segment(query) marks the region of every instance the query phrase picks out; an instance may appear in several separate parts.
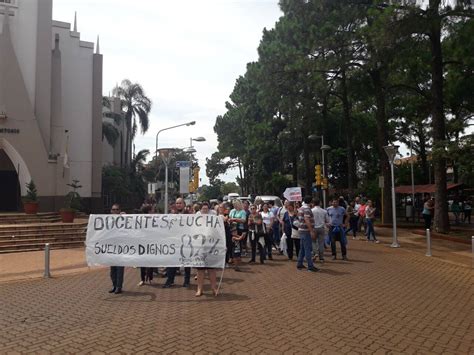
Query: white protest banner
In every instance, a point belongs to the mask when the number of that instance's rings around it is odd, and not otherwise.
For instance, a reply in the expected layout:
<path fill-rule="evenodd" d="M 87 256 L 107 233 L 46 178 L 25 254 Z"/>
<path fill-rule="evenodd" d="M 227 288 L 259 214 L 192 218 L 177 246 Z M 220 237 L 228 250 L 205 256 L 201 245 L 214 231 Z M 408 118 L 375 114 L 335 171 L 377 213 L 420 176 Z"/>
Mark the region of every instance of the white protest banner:
<path fill-rule="evenodd" d="M 205 267 L 224 268 L 226 249 L 224 223 L 222 216 L 208 215 L 163 214 L 146 214 L 118 215 L 112 214 L 110 215 L 90 215 L 88 224 L 86 240 L 86 258 L 89 266 L 99 265 L 149 267 Z"/>
<path fill-rule="evenodd" d="M 302 192 L 300 187 L 293 187 L 289 188 L 286 188 L 286 189 L 283 194 L 284 198 L 288 200 L 289 201 L 302 201 Z"/>

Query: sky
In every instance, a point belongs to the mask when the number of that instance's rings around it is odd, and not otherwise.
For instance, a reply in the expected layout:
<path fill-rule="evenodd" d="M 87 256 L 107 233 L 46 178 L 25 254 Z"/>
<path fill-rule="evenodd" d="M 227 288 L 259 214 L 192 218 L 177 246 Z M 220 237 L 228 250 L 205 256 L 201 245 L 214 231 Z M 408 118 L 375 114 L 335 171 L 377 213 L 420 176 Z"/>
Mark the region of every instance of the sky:
<path fill-rule="evenodd" d="M 154 153 L 156 133 L 161 129 L 195 120 L 196 126 L 182 127 L 159 133 L 159 147 L 187 148 L 192 137 L 206 137 L 206 142 L 193 142 L 202 172 L 202 183 L 209 182 L 205 176 L 205 159 L 217 150 L 217 136 L 213 130 L 216 117 L 225 113 L 225 106 L 237 78 L 245 73 L 247 63 L 258 59 L 257 49 L 264 28 L 271 29 L 281 15 L 277 0 L 145 0 L 141 1 L 115 0 L 53 0 L 53 19 L 73 23 L 75 10 L 77 13 L 77 24 L 82 40 L 93 42 L 100 36 L 100 51 L 103 56 L 103 85 L 104 95 L 108 95 L 121 80 L 127 78 L 142 85 L 153 104 L 150 119 L 150 128 L 144 135 L 138 134 L 135 143 L 135 150 L 148 149 Z M 234 181 L 238 172 L 232 171 L 221 177 L 224 181 Z"/>

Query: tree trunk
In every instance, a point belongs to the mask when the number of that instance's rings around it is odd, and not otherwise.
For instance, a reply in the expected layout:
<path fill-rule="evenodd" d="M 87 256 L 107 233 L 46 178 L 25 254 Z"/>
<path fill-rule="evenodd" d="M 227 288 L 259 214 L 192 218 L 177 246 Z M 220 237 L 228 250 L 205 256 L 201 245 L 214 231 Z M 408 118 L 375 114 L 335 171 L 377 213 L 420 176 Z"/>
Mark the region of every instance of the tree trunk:
<path fill-rule="evenodd" d="M 347 90 L 346 73 L 343 69 L 341 76 L 342 98 L 343 109 L 344 115 L 344 127 L 346 138 L 347 160 L 348 173 L 347 182 L 348 187 L 351 191 L 355 189 L 357 184 L 356 169 L 355 154 L 353 146 L 352 134 L 351 125 L 351 110 Z"/>
<path fill-rule="evenodd" d="M 430 173 L 428 165 L 427 153 L 426 148 L 427 150 L 426 144 L 427 138 L 425 133 L 425 129 L 421 121 L 418 126 L 417 124 L 416 130 L 416 134 L 418 138 L 419 142 L 418 146 L 419 148 L 419 154 L 421 167 L 423 174 L 423 179 L 422 183 L 428 184 L 429 182 L 429 175 Z"/>
<path fill-rule="evenodd" d="M 311 168 L 310 157 L 308 139 L 308 132 L 307 130 L 303 130 L 303 156 L 304 160 L 305 182 L 305 195 L 311 195 L 312 179 L 313 181 L 312 174 L 312 170 Z M 308 122 L 308 121 L 307 117 L 303 118 L 303 127 L 309 127 Z"/>
<path fill-rule="evenodd" d="M 435 208 L 434 225 L 438 232 L 445 233 L 449 233 L 449 224 L 447 200 L 447 180 L 445 151 L 446 125 L 443 104 L 443 70 L 442 59 L 441 36 L 441 20 L 438 11 L 439 1 L 430 0 L 430 6 L 429 13 L 431 11 L 430 36 L 432 59 L 431 65 L 432 83 L 431 87 L 432 101 L 431 107 L 432 111 L 433 145 L 433 157 L 435 188 Z"/>
<path fill-rule="evenodd" d="M 243 182 L 242 165 L 240 159 L 240 158 L 237 159 L 239 171 L 240 182 L 241 196 L 243 196 Z"/>
<path fill-rule="evenodd" d="M 391 173 L 387 155 L 384 150 L 384 146 L 388 145 L 388 132 L 386 112 L 386 102 L 385 89 L 382 77 L 381 69 L 377 68 L 370 72 L 375 91 L 376 105 L 376 114 L 375 114 L 377 129 L 377 149 L 379 157 L 379 163 L 380 175 L 382 175 L 384 179 L 383 196 L 382 205 L 383 203 L 383 209 L 384 223 L 392 223 L 391 185 Z"/>

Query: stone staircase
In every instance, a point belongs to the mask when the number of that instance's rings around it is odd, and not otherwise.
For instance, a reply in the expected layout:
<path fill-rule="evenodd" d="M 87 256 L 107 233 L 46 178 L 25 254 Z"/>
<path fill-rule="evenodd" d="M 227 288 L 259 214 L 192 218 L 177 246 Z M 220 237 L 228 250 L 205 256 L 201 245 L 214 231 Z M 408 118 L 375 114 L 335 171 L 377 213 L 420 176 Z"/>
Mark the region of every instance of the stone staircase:
<path fill-rule="evenodd" d="M 61 218 L 58 212 L 44 212 L 32 215 L 21 213 L 0 213 L 0 225 L 24 224 L 41 223 L 52 223 L 61 221 Z"/>
<path fill-rule="evenodd" d="M 49 243 L 51 249 L 72 248 L 83 247 L 86 235 L 87 224 L 87 220 L 83 219 L 70 223 L 38 223 L 28 222 L 24 224 L 14 223 L 7 225 L 0 225 L 0 254 L 18 252 L 44 250 L 45 243 Z"/>

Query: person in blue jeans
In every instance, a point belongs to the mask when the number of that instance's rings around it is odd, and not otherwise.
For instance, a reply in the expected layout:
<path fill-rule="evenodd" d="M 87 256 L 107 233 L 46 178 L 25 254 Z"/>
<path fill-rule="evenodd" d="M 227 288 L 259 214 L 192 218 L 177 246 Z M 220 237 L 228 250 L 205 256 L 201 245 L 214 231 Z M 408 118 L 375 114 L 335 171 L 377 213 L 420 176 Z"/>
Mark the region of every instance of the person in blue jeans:
<path fill-rule="evenodd" d="M 367 203 L 366 213 L 367 231 L 367 241 L 370 241 L 372 236 L 373 242 L 374 240 L 376 244 L 380 242 L 376 239 L 374 227 L 373 225 L 375 217 L 375 213 L 376 209 L 373 207 L 373 203 L 370 199 Z"/>
<path fill-rule="evenodd" d="M 315 238 L 314 223 L 314 217 L 310 206 L 309 205 L 312 200 L 312 196 L 306 196 L 303 202 L 302 207 L 298 209 L 298 230 L 301 244 L 299 253 L 297 261 L 297 269 L 304 269 L 305 267 L 303 264 L 305 258 L 307 262 L 307 267 L 308 271 L 315 272 L 320 270 L 314 266 L 312 258 L 312 239 Z"/>
<path fill-rule="evenodd" d="M 277 203 L 269 202 L 269 208 L 272 213 L 274 217 L 272 227 L 272 229 L 273 245 L 277 251 L 281 251 L 279 249 L 280 242 L 281 240 L 280 229 L 280 223 L 278 217 L 278 211 L 279 211 L 281 207 L 280 207 L 276 204 Z"/>
<path fill-rule="evenodd" d="M 329 233 L 331 244 L 331 249 L 333 260 L 337 260 L 336 253 L 336 241 L 339 241 L 341 247 L 342 259 L 347 261 L 347 251 L 346 246 L 347 240 L 345 234 L 345 230 L 347 227 L 347 222 L 348 218 L 345 218 L 347 215 L 346 211 L 343 207 L 339 205 L 339 199 L 333 199 L 332 206 L 327 209 L 329 220 Z"/>

